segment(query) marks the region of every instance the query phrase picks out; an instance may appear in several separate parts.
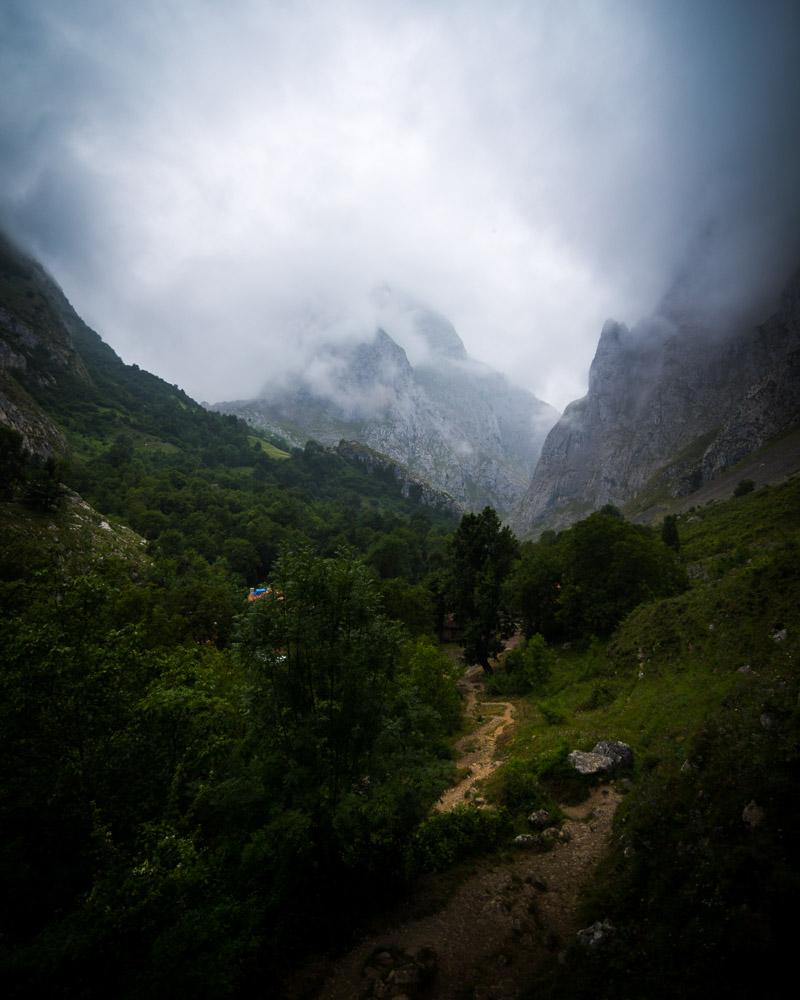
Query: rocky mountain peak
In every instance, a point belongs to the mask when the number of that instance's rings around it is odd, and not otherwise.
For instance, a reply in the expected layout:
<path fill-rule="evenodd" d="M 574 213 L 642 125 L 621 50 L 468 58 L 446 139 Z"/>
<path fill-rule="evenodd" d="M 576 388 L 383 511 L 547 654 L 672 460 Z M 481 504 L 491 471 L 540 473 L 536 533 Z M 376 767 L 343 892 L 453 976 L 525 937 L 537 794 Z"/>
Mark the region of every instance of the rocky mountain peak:
<path fill-rule="evenodd" d="M 301 447 L 309 437 L 331 446 L 343 438 L 369 446 L 408 468 L 412 474 L 451 494 L 460 503 L 473 510 L 489 504 L 508 513 L 522 495 L 546 433 L 557 417 L 555 410 L 489 368 L 471 360 L 452 322 L 405 296 L 383 289 L 376 293 L 380 324 L 359 342 L 334 342 L 320 346 L 301 374 L 278 385 L 268 385 L 257 400 L 220 403 L 215 408 L 237 414 Z"/>

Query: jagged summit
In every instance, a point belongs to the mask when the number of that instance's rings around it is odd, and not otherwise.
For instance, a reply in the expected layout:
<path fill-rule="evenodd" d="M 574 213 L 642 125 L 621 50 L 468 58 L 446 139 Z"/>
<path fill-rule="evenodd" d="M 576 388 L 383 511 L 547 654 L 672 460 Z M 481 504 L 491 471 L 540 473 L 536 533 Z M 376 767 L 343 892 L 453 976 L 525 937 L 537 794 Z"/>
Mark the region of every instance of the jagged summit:
<path fill-rule="evenodd" d="M 332 445 L 343 438 L 364 443 L 408 467 L 416 475 L 449 494 L 470 510 L 490 504 L 505 513 L 512 510 L 525 488 L 547 431 L 557 418 L 557 411 L 493 370 L 471 359 L 453 325 L 444 317 L 384 287 L 374 292 L 379 322 L 358 341 L 322 341 L 303 369 L 277 385 L 269 383 L 257 399 L 216 404 L 215 409 L 233 413 L 300 446 L 310 438 Z"/>

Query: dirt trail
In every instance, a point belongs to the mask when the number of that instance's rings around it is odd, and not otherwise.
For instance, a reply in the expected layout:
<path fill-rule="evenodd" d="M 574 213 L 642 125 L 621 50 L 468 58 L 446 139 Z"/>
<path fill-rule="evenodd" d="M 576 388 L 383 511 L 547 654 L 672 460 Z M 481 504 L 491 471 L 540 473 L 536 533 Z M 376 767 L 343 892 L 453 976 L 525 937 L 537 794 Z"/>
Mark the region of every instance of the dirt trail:
<path fill-rule="evenodd" d="M 519 852 L 510 861 L 498 864 L 482 863 L 458 888 L 442 909 L 431 915 L 399 923 L 369 937 L 333 966 L 318 1000 L 346 1000 L 379 994 L 369 992 L 370 982 L 363 977 L 364 966 L 374 953 L 387 950 L 412 955 L 427 947 L 434 950 L 438 960 L 435 980 L 424 996 L 438 1000 L 514 1000 L 530 985 L 543 959 L 565 947 L 577 929 L 576 908 L 581 890 L 588 882 L 605 849 L 620 796 L 612 786 L 595 787 L 588 801 L 571 811 L 564 825 L 569 840 L 559 843 L 547 854 Z"/>
<path fill-rule="evenodd" d="M 489 719 L 481 724 L 478 729 L 459 740 L 455 747 L 459 756 L 456 764 L 460 771 L 466 771 L 465 776 L 454 786 L 446 791 L 434 807 L 436 811 L 445 812 L 470 798 L 475 785 L 495 771 L 501 762 L 496 756 L 498 738 L 513 725 L 513 705 L 508 702 L 478 702 L 478 694 L 483 688 L 483 672 L 481 666 L 473 666 L 467 671 L 460 685 L 466 693 L 467 701 L 464 714 L 475 719 L 480 719 L 486 709 L 501 709 L 501 714 L 491 714 Z"/>
<path fill-rule="evenodd" d="M 408 997 L 423 996 L 432 1000 L 514 1000 L 530 985 L 543 960 L 566 945 L 577 931 L 576 912 L 579 897 L 607 846 L 614 814 L 622 795 L 611 784 L 594 788 L 588 800 L 579 806 L 562 808 L 566 816 L 562 837 L 547 854 L 518 850 L 501 863 L 480 862 L 438 911 L 422 917 L 399 914 L 378 933 L 370 935 L 330 967 L 316 1000 L 352 1000 L 363 997 L 398 996 L 396 989 L 385 991 L 384 983 L 364 977 L 366 964 L 378 952 L 389 962 L 400 953 L 410 956 L 422 954 L 425 948 L 436 953 L 436 978 L 421 994 L 409 988 Z M 470 767 L 470 774 L 442 796 L 435 809 L 444 812 L 470 796 L 475 784 L 500 766 L 495 758 L 498 737 L 513 725 L 513 704 L 504 702 L 490 703 L 477 701 L 484 684 L 481 668 L 472 667 L 462 681 L 467 693 L 467 712 L 477 717 L 486 705 L 503 709 L 483 724 L 460 742 L 460 767 Z"/>

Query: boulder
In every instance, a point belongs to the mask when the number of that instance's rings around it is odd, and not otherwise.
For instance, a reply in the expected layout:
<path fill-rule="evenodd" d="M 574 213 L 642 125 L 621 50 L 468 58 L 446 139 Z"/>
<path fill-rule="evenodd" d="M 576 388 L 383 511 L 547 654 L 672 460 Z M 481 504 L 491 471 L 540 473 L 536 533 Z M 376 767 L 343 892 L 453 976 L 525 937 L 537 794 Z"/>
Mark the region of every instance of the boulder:
<path fill-rule="evenodd" d="M 614 740 L 605 740 L 597 743 L 592 750 L 593 753 L 603 755 L 609 757 L 613 760 L 616 767 L 631 767 L 633 764 L 633 752 L 630 746 L 620 741 Z"/>
<path fill-rule="evenodd" d="M 545 809 L 539 809 L 531 813 L 528 817 L 528 822 L 535 830 L 542 830 L 553 824 L 553 819 L 551 813 Z"/>
<path fill-rule="evenodd" d="M 590 753 L 576 750 L 569 754 L 568 759 L 573 768 L 580 774 L 586 776 L 597 776 L 607 774 L 617 769 L 630 767 L 633 763 L 633 751 L 628 745 L 620 741 L 612 740 L 604 740 L 597 743 Z"/>
<path fill-rule="evenodd" d="M 420 947 L 413 955 L 396 949 L 385 949 L 375 952 L 362 970 L 362 975 L 366 982 L 366 991 L 361 995 L 379 1000 L 412 1000 L 420 995 L 432 981 L 437 971 L 438 959 L 435 951 L 427 947 Z"/>
<path fill-rule="evenodd" d="M 608 773 L 614 769 L 614 760 L 606 755 L 575 750 L 569 754 L 568 759 L 572 767 L 580 774 L 586 776 L 594 776 Z"/>
<path fill-rule="evenodd" d="M 742 821 L 751 829 L 755 829 L 763 823 L 764 817 L 764 810 L 752 799 L 744 808 L 742 814 Z"/>
<path fill-rule="evenodd" d="M 591 950 L 603 946 L 615 932 L 615 927 L 608 919 L 601 921 L 597 921 L 591 925 L 578 931 L 576 935 L 577 943 L 582 947 Z"/>

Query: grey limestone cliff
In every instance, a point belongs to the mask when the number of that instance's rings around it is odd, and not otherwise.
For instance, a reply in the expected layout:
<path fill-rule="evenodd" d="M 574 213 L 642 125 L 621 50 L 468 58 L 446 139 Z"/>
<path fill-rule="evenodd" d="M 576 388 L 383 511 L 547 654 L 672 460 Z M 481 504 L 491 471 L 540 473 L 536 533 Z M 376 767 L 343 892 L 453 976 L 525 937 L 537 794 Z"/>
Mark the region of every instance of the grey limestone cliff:
<path fill-rule="evenodd" d="M 690 493 L 775 437 L 800 424 L 800 277 L 790 281 L 775 314 L 762 324 L 716 331 L 702 326 L 688 313 L 665 307 L 655 316 L 631 330 L 611 320 L 605 324 L 590 371 L 587 396 L 569 405 L 547 438 L 531 482 L 511 521 L 520 533 L 531 536 L 546 528 L 561 528 L 605 504 L 624 505 L 639 494 L 661 491 L 673 496 Z"/>
<path fill-rule="evenodd" d="M 72 342 L 65 317 L 69 307 L 59 290 L 38 263 L 25 256 L 0 235 L 0 339 L 0 423 L 19 431 L 27 451 L 43 456 L 59 455 L 67 449 L 63 433 L 35 400 L 32 393 L 39 389 L 53 386 L 68 375 L 79 383 L 88 381 L 89 377 L 84 365 Z"/>

